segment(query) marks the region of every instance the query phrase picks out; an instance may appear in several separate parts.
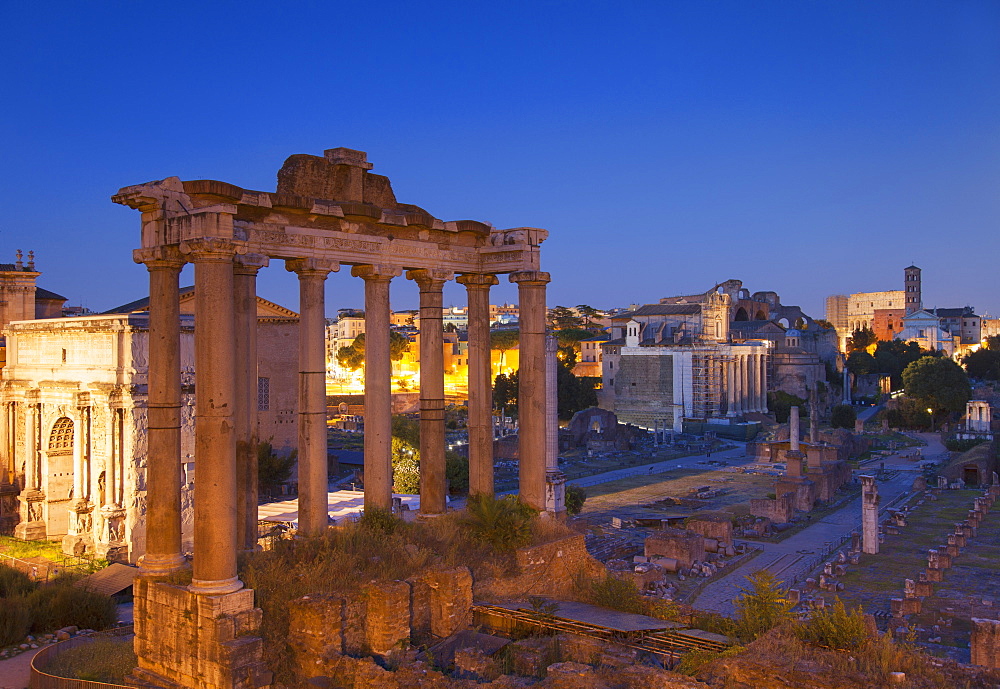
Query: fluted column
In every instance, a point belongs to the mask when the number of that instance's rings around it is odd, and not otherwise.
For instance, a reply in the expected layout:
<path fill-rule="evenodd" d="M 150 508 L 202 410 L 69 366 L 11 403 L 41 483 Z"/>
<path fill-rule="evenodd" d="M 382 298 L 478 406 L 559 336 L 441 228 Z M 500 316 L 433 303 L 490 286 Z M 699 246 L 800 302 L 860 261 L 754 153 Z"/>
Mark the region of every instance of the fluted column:
<path fill-rule="evenodd" d="M 741 389 L 740 398 L 741 412 L 745 414 L 750 410 L 749 381 L 749 373 L 748 356 L 744 354 L 740 358 L 740 379 Z"/>
<path fill-rule="evenodd" d="M 494 495 L 494 489 L 491 352 L 490 342 L 489 297 L 490 287 L 499 283 L 494 275 L 467 274 L 459 277 L 456 281 L 466 286 L 468 299 L 468 378 L 469 397 L 468 408 L 470 494 Z"/>
<path fill-rule="evenodd" d="M 328 473 L 326 420 L 325 305 L 324 285 L 329 273 L 340 269 L 338 263 L 319 259 L 296 259 L 286 261 L 286 269 L 297 274 L 300 288 L 299 353 L 298 472 L 299 493 L 298 504 L 299 531 L 305 535 L 313 535 L 323 532 L 328 527 Z"/>
<path fill-rule="evenodd" d="M 238 243 L 222 238 L 185 241 L 181 247 L 195 267 L 195 361 L 196 385 L 195 459 L 197 470 L 194 505 L 194 557 L 191 590 L 199 594 L 218 595 L 240 590 L 243 586 L 237 575 L 237 473 L 235 425 L 236 387 L 234 281 L 233 262 Z"/>
<path fill-rule="evenodd" d="M 140 569 L 144 574 L 159 575 L 167 574 L 184 566 L 181 545 L 181 445 L 180 417 L 181 401 L 179 275 L 186 260 L 174 246 L 136 250 L 133 259 L 146 265 L 150 278 L 147 431 L 147 477 L 146 552 L 139 560 Z M 107 495 L 114 496 L 116 471 L 111 470 L 106 477 Z M 118 448 L 114 447 L 113 463 L 117 458 Z M 112 421 L 117 425 L 117 413 Z"/>
<path fill-rule="evenodd" d="M 420 364 L 419 373 L 420 393 L 420 515 L 425 516 L 437 516 L 446 512 L 444 384 L 442 288 L 446 281 L 452 279 L 453 273 L 442 270 L 421 269 L 408 271 L 406 276 L 418 283 L 420 296 L 419 344 Z"/>
<path fill-rule="evenodd" d="M 389 289 L 391 279 L 401 274 L 401 268 L 382 265 L 361 265 L 352 267 L 352 275 L 365 280 L 365 399 L 364 426 L 364 507 L 391 510 L 392 500 L 391 435 L 391 370 L 390 347 L 390 310 Z"/>
<path fill-rule="evenodd" d="M 237 539 L 238 547 L 243 550 L 252 550 L 256 547 L 258 487 L 257 466 L 257 332 L 256 277 L 259 269 L 268 265 L 268 257 L 256 254 L 245 254 L 236 257 L 234 264 L 235 350 L 236 366 L 236 437 L 237 459 Z"/>
<path fill-rule="evenodd" d="M 13 434 L 13 430 L 11 418 L 11 404 L 5 401 L 0 404 L 0 454 L 0 487 L 4 487 L 10 484 L 10 470 L 13 460 L 13 453 L 11 450 L 10 438 Z"/>
<path fill-rule="evenodd" d="M 761 383 L 760 390 L 760 408 L 762 413 L 768 413 L 767 398 L 767 388 L 768 384 L 767 379 L 767 364 L 768 356 L 765 352 L 760 358 L 759 367 L 760 365 L 760 379 Z"/>
<path fill-rule="evenodd" d="M 509 281 L 518 284 L 520 320 L 519 385 L 518 406 L 519 428 L 519 491 L 522 501 L 540 511 L 545 511 L 545 496 L 546 382 L 545 347 L 546 325 L 546 286 L 550 279 L 548 273 L 537 271 L 521 271 L 510 274 Z"/>
<path fill-rule="evenodd" d="M 761 411 L 759 404 L 759 388 L 760 384 L 759 371 L 759 355 L 755 354 L 751 354 L 749 358 L 750 372 L 750 407 L 751 411 L 757 412 Z"/>
<path fill-rule="evenodd" d="M 726 416 L 736 416 L 736 356 L 730 355 L 726 361 Z"/>

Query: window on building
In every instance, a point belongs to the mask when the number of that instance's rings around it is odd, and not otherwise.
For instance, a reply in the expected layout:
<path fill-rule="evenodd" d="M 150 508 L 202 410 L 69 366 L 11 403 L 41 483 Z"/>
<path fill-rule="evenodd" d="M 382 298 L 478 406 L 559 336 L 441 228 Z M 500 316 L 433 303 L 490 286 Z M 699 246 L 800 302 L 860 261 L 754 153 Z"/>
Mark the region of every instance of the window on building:
<path fill-rule="evenodd" d="M 270 402 L 269 395 L 269 378 L 265 377 L 258 377 L 258 411 L 269 411 Z"/>

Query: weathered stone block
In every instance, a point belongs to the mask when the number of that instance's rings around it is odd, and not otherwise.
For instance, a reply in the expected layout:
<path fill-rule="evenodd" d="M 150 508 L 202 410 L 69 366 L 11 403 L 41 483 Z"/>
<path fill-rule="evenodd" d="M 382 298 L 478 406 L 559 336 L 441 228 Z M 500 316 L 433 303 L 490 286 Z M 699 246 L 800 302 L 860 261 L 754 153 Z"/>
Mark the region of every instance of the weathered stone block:
<path fill-rule="evenodd" d="M 922 601 L 920 598 L 893 598 L 890 602 L 891 612 L 893 616 L 903 616 L 917 614 L 921 613 Z"/>
<path fill-rule="evenodd" d="M 446 637 L 467 626 L 471 616 L 471 609 L 473 598 L 472 589 L 473 583 L 471 572 L 464 567 L 450 569 L 440 568 L 431 570 L 408 580 L 411 591 L 411 627 L 414 634 L 427 633 L 437 637 Z"/>
<path fill-rule="evenodd" d="M 934 582 L 938 583 L 944 581 L 944 569 L 933 569 L 927 568 L 925 571 L 926 577 L 926 581 L 930 582 Z"/>
<path fill-rule="evenodd" d="M 704 538 L 701 534 L 679 529 L 665 529 L 660 532 L 648 537 L 645 542 L 644 553 L 647 558 L 664 557 L 676 559 L 680 567 L 689 568 L 694 561 L 702 559 L 705 553 Z"/>
<path fill-rule="evenodd" d="M 713 517 L 700 517 L 697 514 L 686 521 L 685 525 L 687 529 L 708 538 L 724 543 L 729 544 L 733 543 L 733 529 L 731 520 L 727 516 Z"/>
<path fill-rule="evenodd" d="M 972 620 L 974 627 L 972 632 L 970 645 L 971 653 L 971 663 L 991 668 L 1000 668 L 1000 621 L 988 619 L 974 618 Z"/>
<path fill-rule="evenodd" d="M 366 639 L 370 651 L 377 655 L 384 655 L 404 641 L 410 639 L 410 586 L 406 582 L 394 581 L 374 584 L 365 589 L 366 611 Z"/>
<path fill-rule="evenodd" d="M 311 595 L 292 601 L 289 605 L 289 631 L 288 642 L 303 678 L 315 676 L 316 670 L 316 660 L 344 653 L 343 622 L 344 602 L 342 598 L 330 595 Z"/>

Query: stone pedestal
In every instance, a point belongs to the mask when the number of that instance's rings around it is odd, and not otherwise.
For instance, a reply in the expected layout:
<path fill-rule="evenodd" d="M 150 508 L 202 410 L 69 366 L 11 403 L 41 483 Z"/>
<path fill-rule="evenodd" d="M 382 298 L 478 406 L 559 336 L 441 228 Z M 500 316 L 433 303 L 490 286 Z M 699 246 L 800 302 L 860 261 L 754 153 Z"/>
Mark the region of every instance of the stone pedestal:
<path fill-rule="evenodd" d="M 135 649 L 140 665 L 134 672 L 135 681 L 165 687 L 181 687 L 203 689 L 260 689 L 271 686 L 271 675 L 263 661 L 262 641 L 256 634 L 260 627 L 262 611 L 254 606 L 253 590 L 245 589 L 222 595 L 195 594 L 186 588 L 141 576 L 134 581 L 135 605 Z"/>
<path fill-rule="evenodd" d="M 546 472 L 546 487 L 545 508 L 547 513 L 559 518 L 565 517 L 566 513 L 565 501 L 566 475 L 558 469 L 552 470 L 551 469 Z"/>
<path fill-rule="evenodd" d="M 974 627 L 972 632 L 970 644 L 971 654 L 971 664 L 993 668 L 1000 668 L 1000 621 L 988 619 L 972 618 Z"/>
<path fill-rule="evenodd" d="M 21 521 L 16 526 L 14 532 L 15 538 L 26 540 L 44 540 L 47 535 L 47 528 L 44 520 L 45 494 L 37 490 L 30 490 L 20 495 L 21 507 Z"/>
<path fill-rule="evenodd" d="M 861 476 L 862 488 L 862 518 L 863 540 L 863 552 L 876 555 L 879 551 L 878 526 L 878 513 L 879 497 L 876 479 L 871 476 Z"/>

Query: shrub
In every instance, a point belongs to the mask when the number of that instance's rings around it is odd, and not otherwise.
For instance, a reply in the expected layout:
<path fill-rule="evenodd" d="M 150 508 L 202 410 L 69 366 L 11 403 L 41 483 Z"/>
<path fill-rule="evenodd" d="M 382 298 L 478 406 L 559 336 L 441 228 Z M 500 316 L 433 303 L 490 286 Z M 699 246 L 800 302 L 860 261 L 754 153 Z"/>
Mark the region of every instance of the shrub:
<path fill-rule="evenodd" d="M 0 598 L 8 598 L 26 595 L 36 588 L 36 584 L 26 574 L 16 569 L 0 563 Z"/>
<path fill-rule="evenodd" d="M 113 626 L 116 615 L 116 605 L 111 597 L 97 592 L 75 587 L 67 579 L 38 589 L 26 597 L 31 616 L 31 631 L 36 632 L 44 632 L 72 625 L 82 628 L 98 630 Z"/>
<path fill-rule="evenodd" d="M 780 582 L 772 573 L 766 570 L 761 570 L 747 577 L 751 585 L 750 589 L 741 589 L 742 593 L 734 602 L 737 613 L 735 633 L 741 640 L 752 641 L 779 624 L 791 618 L 790 611 L 794 604 L 786 597 L 787 590 L 781 587 Z"/>
<path fill-rule="evenodd" d="M 609 575 L 603 579 L 586 581 L 584 593 L 587 599 L 591 604 L 628 613 L 644 615 L 661 619 L 673 620 L 677 618 L 679 611 L 677 605 L 669 601 L 649 599 L 643 596 L 634 582 Z"/>
<path fill-rule="evenodd" d="M 450 493 L 466 493 L 469 488 L 469 465 L 468 460 L 457 453 L 453 451 L 446 451 L 446 462 L 445 471 Z"/>
<path fill-rule="evenodd" d="M 569 515 L 576 515 L 580 513 L 586 500 L 587 496 L 586 490 L 581 487 L 573 485 L 567 485 L 565 491 L 565 504 L 566 510 Z"/>
<path fill-rule="evenodd" d="M 30 611 L 24 597 L 12 597 L 10 598 L 0 598 L 0 646 L 6 646 L 19 642 L 28 634 L 30 627 Z"/>
<path fill-rule="evenodd" d="M 388 535 L 394 533 L 398 527 L 402 524 L 402 521 L 392 514 L 391 510 L 374 507 L 370 507 L 364 511 L 358 523 L 361 528 L 370 532 L 376 533 L 380 533 Z"/>
<path fill-rule="evenodd" d="M 951 451 L 964 452 L 969 450 L 983 443 L 988 441 L 983 439 L 975 438 L 964 439 L 950 438 L 945 441 L 946 448 Z"/>
<path fill-rule="evenodd" d="M 529 543 L 531 539 L 531 525 L 537 514 L 535 510 L 521 502 L 514 495 L 508 495 L 498 499 L 493 496 L 481 495 L 474 495 L 469 497 L 465 514 L 461 520 L 469 530 L 472 537 L 500 551 L 512 551 Z"/>
<path fill-rule="evenodd" d="M 676 671 L 684 675 L 693 676 L 703 667 L 710 662 L 720 658 L 724 658 L 736 656 L 746 650 L 745 647 L 736 645 L 719 652 L 702 649 L 691 651 L 682 655 Z"/>
<path fill-rule="evenodd" d="M 808 621 L 797 629 L 801 639 L 810 643 L 839 650 L 856 650 L 870 640 L 870 635 L 865 623 L 863 611 L 858 607 L 848 611 L 838 597 L 834 605 L 814 613 Z"/>
<path fill-rule="evenodd" d="M 857 416 L 855 410 L 849 405 L 840 404 L 833 407 L 831 415 L 831 425 L 835 428 L 843 428 L 853 430 Z"/>

